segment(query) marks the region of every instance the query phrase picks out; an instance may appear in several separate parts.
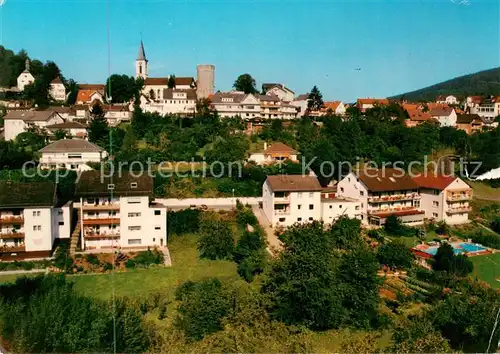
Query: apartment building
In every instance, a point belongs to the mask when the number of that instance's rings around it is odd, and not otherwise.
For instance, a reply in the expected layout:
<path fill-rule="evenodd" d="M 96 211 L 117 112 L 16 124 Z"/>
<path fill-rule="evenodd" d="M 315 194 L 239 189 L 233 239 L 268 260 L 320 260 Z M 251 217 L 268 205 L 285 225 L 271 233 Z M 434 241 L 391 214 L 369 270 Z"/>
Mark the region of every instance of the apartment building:
<path fill-rule="evenodd" d="M 50 257 L 56 239 L 65 239 L 70 238 L 72 203 L 60 203 L 57 197 L 56 186 L 50 182 L 22 183 L 10 181 L 1 181 L 0 186 L 0 260 L 5 261 Z"/>
<path fill-rule="evenodd" d="M 47 132 L 48 130 L 49 135 L 54 136 L 55 132 L 60 131 L 64 131 L 68 137 L 82 139 L 87 139 L 88 135 L 87 131 L 88 127 L 85 125 L 76 121 L 65 121 L 67 122 L 59 123 L 55 124 L 46 126 Z"/>
<path fill-rule="evenodd" d="M 285 227 L 290 226 L 296 223 L 303 223 L 322 220 L 326 223 L 332 223 L 341 216 L 346 215 L 352 218 L 356 217 L 360 209 L 359 202 L 346 198 L 337 198 L 334 193 L 324 189 L 320 184 L 317 178 L 313 176 L 293 175 L 277 175 L 275 176 L 268 176 L 263 186 L 263 211 L 270 223 L 274 227 Z"/>
<path fill-rule="evenodd" d="M 70 139 L 66 140 L 59 140 L 52 143 L 39 150 L 41 155 L 40 160 L 41 169 L 65 169 L 79 171 L 91 170 L 87 163 L 99 163 L 107 157 L 107 152 L 98 146 L 82 139 Z"/>
<path fill-rule="evenodd" d="M 167 242 L 167 212 L 166 207 L 152 201 L 153 179 L 145 174 L 137 177 L 129 173 L 116 174 L 112 177 L 101 176 L 100 171 L 89 171 L 82 173 L 76 185 L 75 195 L 79 200 L 80 223 L 84 226 L 81 229 L 81 243 L 85 249 L 94 249 L 114 247 L 127 248 L 166 246 Z"/>
<path fill-rule="evenodd" d="M 422 175 L 413 178 L 414 182 L 418 185 L 421 197 L 421 207 L 425 212 L 425 217 L 432 220 L 439 221 L 444 221 L 449 224 L 458 224 L 467 223 L 469 219 L 467 214 L 473 210 L 469 203 L 473 197 L 472 188 L 458 177 L 445 176 L 444 175 Z"/>
<path fill-rule="evenodd" d="M 211 97 L 212 108 L 217 111 L 220 117 L 233 117 L 238 116 L 244 119 L 261 118 L 261 107 L 259 99 L 255 96 L 251 94 L 246 94 L 242 92 L 236 92 L 224 93 L 218 92 Z"/>
<path fill-rule="evenodd" d="M 350 173 L 337 184 L 337 196 L 349 198 L 360 201 L 361 217 L 362 223 L 367 224 L 380 226 L 384 224 L 388 216 L 395 215 L 400 218 L 402 222 L 411 226 L 422 224 L 424 221 L 425 212 L 421 209 L 421 197 L 418 191 L 419 187 L 415 181 L 409 176 L 398 170 L 386 168 L 382 170 L 372 169 L 367 169 Z"/>

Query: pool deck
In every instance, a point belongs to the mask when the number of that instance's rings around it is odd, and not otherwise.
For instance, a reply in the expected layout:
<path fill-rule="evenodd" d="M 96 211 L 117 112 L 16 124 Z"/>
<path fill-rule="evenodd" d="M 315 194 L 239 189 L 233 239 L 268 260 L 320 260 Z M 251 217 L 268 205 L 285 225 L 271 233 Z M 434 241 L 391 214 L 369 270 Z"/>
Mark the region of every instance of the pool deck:
<path fill-rule="evenodd" d="M 468 251 L 459 245 L 467 242 L 461 242 L 456 242 L 450 243 L 452 247 L 456 250 L 463 250 L 464 252 L 458 254 L 464 254 L 470 257 L 485 255 L 496 253 L 497 250 L 486 247 L 478 244 L 481 247 L 485 250 L 473 251 Z M 431 246 L 424 244 L 416 245 L 412 250 L 416 256 L 423 256 L 422 253 L 423 253 L 431 257 L 425 257 L 428 258 L 433 257 L 432 253 L 428 252 L 429 249 L 433 249 L 439 246 Z"/>

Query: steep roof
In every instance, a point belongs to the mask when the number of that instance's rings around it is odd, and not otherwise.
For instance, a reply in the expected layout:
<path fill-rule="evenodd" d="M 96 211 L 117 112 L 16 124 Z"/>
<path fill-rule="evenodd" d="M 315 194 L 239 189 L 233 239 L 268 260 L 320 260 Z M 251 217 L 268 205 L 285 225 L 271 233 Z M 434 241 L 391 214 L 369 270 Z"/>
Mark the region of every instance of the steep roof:
<path fill-rule="evenodd" d="M 143 60 L 147 61 L 145 52 L 143 42 L 141 39 L 137 60 Z"/>
<path fill-rule="evenodd" d="M 383 169 L 363 169 L 357 172 L 356 174 L 361 182 L 372 192 L 377 192 L 394 191 L 418 189 L 418 185 L 414 182 L 410 176 L 405 173 L 405 171 L 389 168 Z"/>
<path fill-rule="evenodd" d="M 317 178 L 312 176 L 296 175 L 275 175 L 267 177 L 266 182 L 270 187 L 273 192 L 288 191 L 298 192 L 303 191 L 307 192 L 311 191 L 321 191 L 322 188 Z"/>
<path fill-rule="evenodd" d="M 335 111 L 342 102 L 340 101 L 328 101 L 330 102 L 325 102 L 323 108 L 321 109 L 326 111 L 330 109 L 333 111 Z"/>
<path fill-rule="evenodd" d="M 261 101 L 272 102 L 279 102 L 280 100 L 278 96 L 274 95 L 256 95 L 258 94 L 254 95 Z"/>
<path fill-rule="evenodd" d="M 51 182 L 44 182 L 22 183 L 10 181 L 0 181 L 0 208 L 4 209 L 9 208 L 38 207 L 50 207 L 55 206 L 57 201 L 55 185 Z"/>
<path fill-rule="evenodd" d="M 133 176 L 129 173 L 125 171 L 115 173 L 112 178 L 107 175 L 101 175 L 101 171 L 86 171 L 81 173 L 80 178 L 76 184 L 75 195 L 79 197 L 106 196 L 110 196 L 111 192 L 116 196 L 152 196 L 153 188 L 153 179 L 145 173 L 138 177 Z M 113 189 L 109 188 L 113 185 Z"/>
<path fill-rule="evenodd" d="M 374 98 L 358 98 L 357 101 L 358 105 L 369 104 L 389 105 L 389 100 L 385 98 L 380 99 Z"/>
<path fill-rule="evenodd" d="M 454 108 L 446 107 L 438 107 L 430 109 L 429 114 L 432 116 L 448 116 L 452 113 L 453 109 Z"/>
<path fill-rule="evenodd" d="M 78 92 L 76 101 L 79 102 L 90 102 L 91 98 L 91 96 L 95 93 L 97 93 L 101 95 L 101 97 L 104 93 L 105 92 L 100 90 L 84 89 L 80 89 Z"/>
<path fill-rule="evenodd" d="M 66 139 L 64 140 L 59 140 L 52 143 L 39 150 L 39 152 L 44 153 L 62 153 L 69 152 L 67 153 L 80 152 L 82 153 L 87 152 L 100 152 L 104 150 L 98 146 L 87 141 L 82 139 Z"/>
<path fill-rule="evenodd" d="M 66 122 L 50 125 L 45 128 L 49 129 L 53 129 L 55 130 L 62 129 L 85 129 L 88 127 L 87 126 L 78 122 L 74 121 L 69 121 L 67 122 Z"/>
<path fill-rule="evenodd" d="M 477 121 L 482 122 L 482 120 L 480 116 L 476 114 L 458 114 L 456 123 L 459 124 L 470 124 L 474 121 Z"/>
<path fill-rule="evenodd" d="M 298 96 L 293 100 L 296 101 L 303 101 L 308 100 L 309 96 L 309 94 L 302 94 Z"/>
<path fill-rule="evenodd" d="M 46 110 L 44 111 L 12 111 L 7 114 L 4 118 L 4 120 L 22 120 L 27 122 L 34 121 L 46 121 L 54 115 L 58 115 L 57 113 L 51 110 Z"/>
<path fill-rule="evenodd" d="M 227 102 L 223 102 L 223 99 L 231 98 L 233 99 L 232 103 L 238 103 L 242 101 L 246 98 L 247 94 L 241 93 L 226 93 L 216 92 L 218 93 L 214 94 L 211 100 L 212 103 L 225 103 Z"/>
<path fill-rule="evenodd" d="M 157 78 L 149 77 L 144 80 L 144 85 L 155 86 L 155 85 L 160 86 L 167 86 L 168 84 L 168 77 L 163 77 Z"/>
<path fill-rule="evenodd" d="M 71 112 L 71 107 L 53 106 L 55 107 L 50 107 L 45 110 L 52 111 L 62 114 Z"/>
<path fill-rule="evenodd" d="M 412 178 L 413 180 L 419 187 L 424 188 L 440 190 L 443 190 L 448 187 L 451 183 L 457 179 L 457 177 L 448 176 L 432 174 L 431 172 L 426 175 L 420 175 Z"/>
<path fill-rule="evenodd" d="M 195 81 L 193 77 L 175 77 L 175 85 L 178 86 L 188 86 L 195 85 L 196 82 Z"/>
<path fill-rule="evenodd" d="M 185 99 L 190 100 L 197 100 L 196 89 L 164 89 L 164 93 L 163 95 L 164 99 L 173 99 L 173 94 L 176 93 L 186 93 L 187 98 Z"/>
<path fill-rule="evenodd" d="M 264 152 L 264 154 L 272 154 L 281 153 L 292 154 L 297 154 L 297 151 L 285 144 L 280 142 L 276 142 L 278 143 L 274 143 L 267 148 Z"/>
<path fill-rule="evenodd" d="M 427 112 L 422 112 L 421 110 L 417 109 L 407 109 L 408 114 L 410 118 L 410 120 L 415 121 L 426 121 L 431 119 L 432 118 L 430 114 Z"/>
<path fill-rule="evenodd" d="M 294 93 L 294 91 L 293 91 L 285 86 L 285 85 L 277 83 L 265 83 L 262 85 L 262 89 L 266 92 L 275 87 L 279 87 L 281 89 L 285 91 L 290 91 L 288 92 Z"/>

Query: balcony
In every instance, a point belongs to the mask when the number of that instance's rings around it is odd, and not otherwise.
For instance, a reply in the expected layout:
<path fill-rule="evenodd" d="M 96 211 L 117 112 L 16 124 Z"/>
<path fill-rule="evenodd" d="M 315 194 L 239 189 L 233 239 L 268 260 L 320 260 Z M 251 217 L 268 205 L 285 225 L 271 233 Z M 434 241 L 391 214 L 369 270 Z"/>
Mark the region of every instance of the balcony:
<path fill-rule="evenodd" d="M 472 207 L 468 206 L 464 207 L 456 208 L 450 208 L 445 212 L 449 215 L 451 215 L 461 213 L 467 213 L 472 212 Z"/>
<path fill-rule="evenodd" d="M 120 208 L 120 204 L 118 203 L 110 203 L 112 204 L 107 203 L 105 204 L 84 204 L 83 206 L 83 210 L 93 210 L 91 211 L 98 210 L 119 210 Z"/>
<path fill-rule="evenodd" d="M 19 245 L 17 246 L 4 246 L 0 247 L 0 253 L 10 253 L 25 252 L 25 245 Z"/>
<path fill-rule="evenodd" d="M 469 194 L 458 194 L 454 195 L 452 194 L 448 194 L 446 200 L 450 202 L 463 201 L 467 201 L 471 199 L 473 195 Z"/>
<path fill-rule="evenodd" d="M 4 217 L 0 218 L 0 223 L 1 225 L 12 224 L 23 224 L 24 222 L 24 218 L 21 216 L 12 216 L 8 217 Z"/>
<path fill-rule="evenodd" d="M 372 196 L 368 197 L 368 202 L 373 203 L 382 203 L 394 201 L 404 201 L 417 199 L 421 199 L 421 196 L 417 193 L 414 193 L 410 194 L 402 195 L 382 196 Z"/>
<path fill-rule="evenodd" d="M 274 211 L 275 215 L 289 215 L 290 213 L 290 209 L 275 209 Z"/>
<path fill-rule="evenodd" d="M 25 238 L 25 234 L 20 232 L 13 232 L 9 233 L 4 233 L 0 234 L 0 239 L 23 239 Z"/>
<path fill-rule="evenodd" d="M 416 211 L 420 211 L 415 207 L 410 206 L 409 207 L 393 208 L 368 209 L 368 213 L 372 215 L 383 214 L 391 214 L 406 213 Z"/>
<path fill-rule="evenodd" d="M 105 225 L 120 224 L 120 219 L 118 218 L 87 218 L 83 220 L 83 225 Z"/>
<path fill-rule="evenodd" d="M 120 234 L 118 233 L 88 233 L 85 237 L 86 240 L 95 240 L 114 239 L 118 239 L 120 238 Z"/>
<path fill-rule="evenodd" d="M 273 201 L 274 201 L 275 204 L 283 203 L 287 203 L 287 205 L 290 201 L 290 196 L 288 195 L 289 196 L 278 197 L 274 197 Z"/>

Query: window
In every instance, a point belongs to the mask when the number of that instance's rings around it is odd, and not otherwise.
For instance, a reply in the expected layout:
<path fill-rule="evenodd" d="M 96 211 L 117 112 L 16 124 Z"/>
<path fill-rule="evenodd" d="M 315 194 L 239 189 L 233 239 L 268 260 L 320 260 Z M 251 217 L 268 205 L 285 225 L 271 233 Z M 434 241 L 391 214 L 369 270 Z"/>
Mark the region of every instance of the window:
<path fill-rule="evenodd" d="M 329 209 L 332 209 L 334 207 L 331 205 L 330 204 Z"/>
<path fill-rule="evenodd" d="M 63 226 L 64 225 L 64 221 L 60 221 L 58 224 L 59 226 Z"/>
<path fill-rule="evenodd" d="M 129 239 L 128 242 L 129 245 L 140 245 L 142 242 L 142 240 L 140 239 Z"/>
<path fill-rule="evenodd" d="M 141 230 L 141 226 L 129 226 L 128 229 L 130 231 L 139 231 Z"/>
<path fill-rule="evenodd" d="M 155 240 L 157 239 L 153 238 L 153 242 L 155 242 Z"/>
<path fill-rule="evenodd" d="M 63 211 L 62 210 L 58 210 L 57 214 L 59 215 L 63 215 Z"/>
<path fill-rule="evenodd" d="M 313 221 L 313 217 L 309 217 L 309 221 Z"/>
<path fill-rule="evenodd" d="M 297 194 L 298 198 L 301 198 L 302 196 L 302 192 L 300 192 Z"/>
<path fill-rule="evenodd" d="M 82 154 L 69 153 L 68 156 L 69 159 L 80 159 L 82 158 Z"/>
<path fill-rule="evenodd" d="M 343 194 L 344 191 L 344 188 L 342 187 L 341 186 L 340 190 Z"/>
<path fill-rule="evenodd" d="M 437 213 L 433 213 L 433 217 L 436 218 L 438 217 L 438 214 Z"/>
<path fill-rule="evenodd" d="M 355 210 L 359 210 L 360 208 L 361 207 L 357 206 L 356 205 Z"/>
<path fill-rule="evenodd" d="M 33 231 L 41 231 L 41 226 L 39 225 L 34 225 L 33 227 Z"/>
<path fill-rule="evenodd" d="M 132 182 L 130 185 L 131 188 L 134 189 L 138 187 L 138 186 L 137 182 Z"/>
<path fill-rule="evenodd" d="M 95 200 L 92 198 L 88 198 L 87 200 L 87 204 L 95 204 Z"/>
<path fill-rule="evenodd" d="M 438 207 L 439 206 L 439 202 L 437 201 L 433 201 L 433 207 Z"/>
<path fill-rule="evenodd" d="M 414 207 L 419 208 L 420 208 L 420 200 L 415 200 L 414 203 Z"/>
<path fill-rule="evenodd" d="M 109 211 L 108 214 L 108 216 L 116 216 L 116 213 L 118 212 L 114 211 Z"/>
<path fill-rule="evenodd" d="M 314 209 L 314 205 L 312 204 L 309 205 L 309 210 L 313 210 Z"/>
<path fill-rule="evenodd" d="M 161 227 L 159 226 L 155 226 L 155 230 L 161 230 Z"/>
<path fill-rule="evenodd" d="M 364 191 L 360 191 L 360 196 L 364 196 Z"/>
<path fill-rule="evenodd" d="M 300 204 L 297 206 L 299 211 L 300 209 L 301 211 L 301 205 Z"/>
<path fill-rule="evenodd" d="M 128 213 L 128 217 L 140 217 L 141 215 L 141 213 L 135 212 L 131 213 Z"/>
<path fill-rule="evenodd" d="M 297 219 L 298 222 L 302 221 L 302 219 L 303 218 L 299 217 Z"/>
<path fill-rule="evenodd" d="M 342 205 L 339 205 L 339 209 L 342 209 Z"/>
<path fill-rule="evenodd" d="M 285 222 L 286 218 L 279 218 L 279 222 Z"/>
<path fill-rule="evenodd" d="M 161 215 L 161 210 L 155 210 L 154 213 L 154 215 L 159 216 L 157 215 Z"/>
<path fill-rule="evenodd" d="M 129 203 L 127 204 L 139 204 L 141 203 L 141 199 L 139 198 L 128 198 L 127 202 Z"/>

